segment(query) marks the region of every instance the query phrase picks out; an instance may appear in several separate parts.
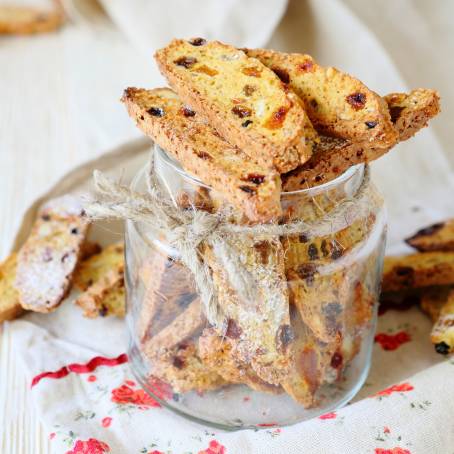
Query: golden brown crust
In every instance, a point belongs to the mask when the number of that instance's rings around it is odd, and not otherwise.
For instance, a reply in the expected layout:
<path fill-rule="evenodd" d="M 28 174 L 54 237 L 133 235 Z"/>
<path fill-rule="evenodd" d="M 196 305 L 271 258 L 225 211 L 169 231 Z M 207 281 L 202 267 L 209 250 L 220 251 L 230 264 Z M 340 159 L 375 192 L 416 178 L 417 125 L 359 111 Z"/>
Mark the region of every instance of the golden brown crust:
<path fill-rule="evenodd" d="M 249 219 L 257 221 L 268 221 L 277 217 L 281 214 L 280 201 L 281 182 L 277 173 L 254 163 L 242 152 L 229 144 L 208 124 L 197 114 L 185 106 L 169 88 L 150 90 L 127 88 L 122 99 L 126 106 L 131 117 L 135 119 L 139 128 L 179 161 L 185 170 L 194 175 L 220 193 L 231 203 L 243 212 Z"/>
<path fill-rule="evenodd" d="M 316 136 L 309 120 L 295 95 L 285 90 L 277 76 L 257 60 L 246 56 L 244 52 L 233 47 L 216 41 L 204 42 L 199 46 L 183 40 L 173 40 L 169 45 L 154 55 L 162 74 L 166 77 L 181 99 L 206 119 L 224 137 L 262 165 L 275 168 L 280 172 L 289 171 L 310 158 L 312 142 Z"/>
<path fill-rule="evenodd" d="M 305 164 L 282 176 L 282 191 L 294 191 L 319 185 L 330 181 L 338 176 L 350 167 L 357 164 L 370 162 L 377 159 L 389 151 L 391 147 L 376 147 L 370 144 L 329 137 L 321 136 L 320 141 L 315 147 L 312 158 Z M 386 97 L 395 127 L 399 134 L 399 141 L 407 140 L 419 130 L 427 125 L 428 121 L 439 113 L 439 98 L 436 91 L 425 89 L 419 89 L 406 94 L 391 94 Z"/>
<path fill-rule="evenodd" d="M 454 252 L 454 218 L 446 221 L 433 224 L 418 231 L 412 236 L 405 240 L 408 245 L 421 252 L 438 251 L 450 251 Z"/>
<path fill-rule="evenodd" d="M 12 253 L 5 261 L 0 264 L 0 323 L 6 320 L 11 320 L 19 316 L 24 311 L 19 301 L 19 294 L 14 285 L 16 274 L 17 257 L 16 253 Z"/>
<path fill-rule="evenodd" d="M 303 100 L 306 112 L 317 130 L 324 134 L 359 142 L 371 143 L 379 147 L 388 147 L 396 142 L 397 137 L 390 120 L 390 115 L 386 105 L 382 98 L 357 79 L 332 67 L 325 68 L 318 65 L 311 56 L 300 54 L 288 54 L 266 49 L 246 49 L 247 55 L 258 59 L 264 64 L 270 68 Z"/>
<path fill-rule="evenodd" d="M 437 285 L 445 285 L 454 284 L 454 252 L 428 252 L 424 253 L 417 253 L 405 256 L 385 257 L 382 286 L 382 290 L 385 292 L 404 290 L 410 288 L 416 288 Z"/>
<path fill-rule="evenodd" d="M 62 25 L 64 17 L 62 13 L 59 9 L 52 11 L 48 11 L 30 7 L 15 5 L 0 5 L 0 34 L 27 34 L 44 33 L 56 30 Z"/>
<path fill-rule="evenodd" d="M 55 309 L 62 301 L 69 291 L 72 283 L 74 271 L 79 260 L 88 229 L 88 224 L 83 215 L 83 210 L 78 199 L 68 195 L 49 201 L 40 211 L 30 234 L 18 254 L 17 272 L 15 285 L 19 292 L 21 305 L 26 309 L 39 312 L 49 312 Z"/>

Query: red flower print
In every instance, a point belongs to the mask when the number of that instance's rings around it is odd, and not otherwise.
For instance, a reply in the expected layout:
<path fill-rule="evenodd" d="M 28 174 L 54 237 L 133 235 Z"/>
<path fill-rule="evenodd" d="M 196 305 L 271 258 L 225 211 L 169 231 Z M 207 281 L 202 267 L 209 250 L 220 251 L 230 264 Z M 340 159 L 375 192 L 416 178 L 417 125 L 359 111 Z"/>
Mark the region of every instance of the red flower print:
<path fill-rule="evenodd" d="M 49 438 L 51 440 L 55 438 L 56 434 L 57 433 L 52 432 L 54 433 L 50 433 Z"/>
<path fill-rule="evenodd" d="M 101 422 L 102 426 L 106 428 L 110 426 L 112 421 L 112 418 L 110 417 L 106 417 L 104 418 L 103 418 Z"/>
<path fill-rule="evenodd" d="M 77 440 L 71 451 L 67 451 L 67 454 L 102 454 L 110 452 L 109 446 L 105 443 L 101 441 L 97 440 L 93 438 L 91 438 L 86 441 Z"/>
<path fill-rule="evenodd" d="M 130 380 L 126 380 L 125 383 L 125 384 L 129 386 L 134 386 L 132 387 L 136 386 L 136 383 L 134 381 Z"/>
<path fill-rule="evenodd" d="M 124 384 L 119 387 L 112 390 L 112 394 L 111 398 L 112 402 L 119 404 L 130 404 L 137 405 L 140 407 L 160 407 L 161 405 L 153 399 L 142 389 L 134 390 L 128 386 Z"/>
<path fill-rule="evenodd" d="M 154 450 L 148 453 L 149 454 L 165 454 L 161 451 Z"/>
<path fill-rule="evenodd" d="M 335 412 L 331 412 L 329 413 L 324 414 L 320 416 L 319 415 L 319 419 L 324 420 L 330 419 L 334 419 L 338 416 L 337 415 Z"/>
<path fill-rule="evenodd" d="M 396 392 L 406 392 L 411 391 L 415 388 L 409 383 L 405 382 L 400 384 L 393 385 L 373 395 L 372 397 L 384 396 L 388 396 Z"/>
<path fill-rule="evenodd" d="M 257 424 L 257 427 L 272 427 L 277 426 L 277 423 L 273 422 L 269 423 L 265 423 Z"/>
<path fill-rule="evenodd" d="M 392 449 L 389 449 L 375 448 L 375 454 L 411 454 L 411 452 L 409 450 L 398 447 L 396 447 Z"/>
<path fill-rule="evenodd" d="M 390 431 L 389 427 L 385 426 L 383 431 L 385 434 L 389 434 L 390 432 Z"/>
<path fill-rule="evenodd" d="M 391 335 L 384 333 L 380 333 L 376 335 L 374 339 L 376 343 L 380 344 L 383 350 L 392 351 L 390 350 L 395 350 L 400 346 L 405 343 L 409 342 L 411 339 L 410 335 L 404 331 L 399 332 Z"/>
<path fill-rule="evenodd" d="M 95 382 L 97 379 L 98 378 L 94 375 L 89 375 L 87 379 L 88 382 Z"/>
<path fill-rule="evenodd" d="M 211 440 L 208 447 L 206 450 L 199 451 L 199 453 L 197 454 L 226 454 L 226 448 L 217 441 L 215 440 Z"/>

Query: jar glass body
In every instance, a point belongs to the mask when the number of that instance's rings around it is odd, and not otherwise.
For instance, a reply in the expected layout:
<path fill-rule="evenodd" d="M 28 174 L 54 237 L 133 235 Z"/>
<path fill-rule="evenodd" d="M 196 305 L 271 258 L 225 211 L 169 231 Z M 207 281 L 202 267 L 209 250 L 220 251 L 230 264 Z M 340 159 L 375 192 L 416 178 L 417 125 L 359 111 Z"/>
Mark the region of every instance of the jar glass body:
<path fill-rule="evenodd" d="M 226 315 L 226 324 L 221 330 L 207 320 L 206 309 L 195 287 L 191 272 L 183 264 L 177 251 L 168 244 L 165 232 L 153 231 L 148 225 L 126 221 L 126 262 L 127 318 L 130 341 L 129 355 L 134 374 L 146 391 L 165 406 L 192 419 L 226 429 L 233 429 L 292 424 L 330 411 L 350 401 L 365 381 L 370 365 L 384 252 L 386 224 L 383 203 L 372 184 L 363 188 L 364 166 L 355 166 L 335 180 L 319 187 L 282 194 L 281 199 L 284 214 L 281 223 L 303 220 L 316 228 L 320 221 L 320 234 L 307 235 L 304 231 L 275 238 L 233 238 L 240 259 L 248 272 L 257 272 L 260 279 L 255 302 L 239 295 L 231 278 L 209 247 L 201 247 L 200 253 L 208 264 L 218 300 Z M 157 147 L 154 153 L 154 171 L 158 178 L 161 191 L 182 209 L 218 210 L 226 206 L 219 195 L 180 169 L 177 164 Z M 149 170 L 144 168 L 132 183 L 133 190 L 146 192 L 146 175 Z M 327 229 L 331 212 L 345 221 Z M 363 193 L 362 207 L 356 210 L 353 200 L 360 189 Z M 238 214 L 232 221 L 241 224 L 245 220 Z"/>

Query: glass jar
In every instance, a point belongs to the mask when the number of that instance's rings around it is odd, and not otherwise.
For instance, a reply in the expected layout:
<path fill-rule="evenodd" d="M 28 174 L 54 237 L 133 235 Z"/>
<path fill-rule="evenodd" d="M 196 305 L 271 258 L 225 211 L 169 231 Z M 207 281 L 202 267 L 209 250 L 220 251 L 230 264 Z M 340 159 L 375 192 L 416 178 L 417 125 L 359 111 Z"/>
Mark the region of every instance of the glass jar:
<path fill-rule="evenodd" d="M 209 266 L 218 301 L 227 319 L 222 330 L 208 322 L 204 305 L 195 287 L 191 273 L 181 262 L 179 253 L 166 242 L 166 232 L 153 231 L 148 225 L 126 221 L 126 261 L 127 319 L 130 338 L 129 356 L 134 374 L 145 390 L 163 405 L 191 419 L 225 429 L 234 429 L 293 424 L 333 410 L 351 400 L 364 383 L 370 366 L 384 251 L 386 223 L 382 199 L 371 184 L 365 184 L 365 167 L 360 165 L 351 168 L 331 182 L 313 188 L 281 194 L 283 214 L 280 224 L 301 220 L 312 224 L 320 234 L 308 236 L 304 230 L 296 234 L 262 238 L 251 236 L 232 239 L 240 260 L 247 272 L 256 274 L 259 285 L 254 290 L 258 298 L 249 299 L 235 291 L 236 286 L 209 246 L 201 246 L 199 252 Z M 210 188 L 186 173 L 161 148 L 155 147 L 153 167 L 163 193 L 182 209 L 196 209 L 212 212 L 225 208 L 222 197 Z M 144 168 L 131 184 L 134 191 L 145 192 L 148 168 Z M 233 215 L 232 222 L 240 224 L 245 222 L 240 215 Z M 362 190 L 362 202 L 357 207 L 354 198 Z M 331 222 L 332 216 L 343 222 Z"/>

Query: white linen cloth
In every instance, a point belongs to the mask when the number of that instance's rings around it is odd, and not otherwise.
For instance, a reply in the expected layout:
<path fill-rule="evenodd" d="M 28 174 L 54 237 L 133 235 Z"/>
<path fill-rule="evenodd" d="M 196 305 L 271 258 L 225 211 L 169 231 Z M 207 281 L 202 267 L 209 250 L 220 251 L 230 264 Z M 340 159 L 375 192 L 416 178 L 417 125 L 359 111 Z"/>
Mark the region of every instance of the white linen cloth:
<path fill-rule="evenodd" d="M 104 1 L 103 5 L 123 33 L 111 26 L 99 12 L 78 17 L 57 35 L 33 38 L 5 39 L 6 46 L 0 47 L 1 85 L 9 88 L 1 94 L 3 110 L 0 125 L 1 180 L 0 203 L 7 222 L 2 232 L 4 256 L 19 220 L 18 207 L 22 210 L 41 191 L 75 165 L 125 140 L 139 135 L 118 102 L 122 89 L 129 85 L 152 87 L 163 83 L 150 56 L 163 42 L 147 28 L 169 32 L 167 37 L 204 34 L 183 27 L 187 17 L 165 7 L 175 2 L 144 2 L 154 7 L 141 8 L 139 1 L 129 8 L 130 2 Z M 427 339 L 430 323 L 416 309 L 409 313 L 390 312 L 381 317 L 379 330 L 395 332 L 410 330 L 411 340 L 390 353 L 376 344 L 371 375 L 359 397 L 364 397 L 394 382 L 410 383 L 411 389 L 359 402 L 337 412 L 337 417 L 303 423 L 276 433 L 273 427 L 264 432 L 215 433 L 214 438 L 225 447 L 225 454 L 299 452 L 367 452 L 383 454 L 447 453 L 454 444 L 452 420 L 454 389 L 452 360 L 430 367 L 438 361 Z M 205 429 L 155 407 L 145 411 L 131 410 L 130 420 L 119 410 L 118 419 L 105 415 L 112 407 L 111 390 L 130 378 L 126 363 L 115 367 L 100 366 L 94 373 L 108 388 L 103 400 L 93 401 L 87 375 L 72 373 L 61 379 L 44 378 L 32 388 L 31 395 L 48 433 L 56 433 L 51 443 L 53 452 L 60 454 L 73 450 L 77 439 L 98 438 L 108 444 L 112 453 L 149 452 L 201 452 L 209 446 L 211 429 L 204 438 Z M 377 37 L 385 27 L 379 28 L 376 36 L 368 30 L 367 15 L 362 23 L 340 0 L 304 1 L 293 0 L 267 46 L 272 48 L 310 53 L 323 64 L 334 65 L 355 75 L 381 94 L 405 90 L 408 86 L 399 73 L 405 74 L 412 58 L 400 59 L 399 55 L 411 52 L 404 42 L 393 41 L 392 59 Z M 452 170 L 447 156 L 452 150 L 442 147 L 433 131 L 426 130 L 408 142 L 400 145 L 387 156 L 373 165 L 374 179 L 384 194 L 388 205 L 390 222 L 389 251 L 405 251 L 402 238 L 424 224 L 454 215 Z M 12 340 L 15 356 L 19 359 L 29 381 L 39 373 L 56 370 L 69 363 L 85 363 L 95 356 L 116 357 L 125 351 L 122 322 L 113 320 L 84 320 L 72 305 L 66 304 L 54 314 L 46 316 L 32 314 L 26 317 L 35 326 L 13 321 L 5 331 Z M 224 30 L 220 21 L 203 19 L 211 26 L 202 30 L 218 38 L 229 37 L 235 29 L 243 30 L 244 41 L 230 39 L 239 45 L 263 45 L 279 18 L 284 2 L 256 2 L 255 6 L 269 9 L 269 18 L 261 8 L 262 20 L 249 30 L 246 23 Z M 452 100 L 452 90 L 438 72 L 412 72 L 411 86 L 446 87 Z M 226 6 L 217 6 L 236 18 L 245 3 L 227 2 Z M 2 416 L 1 428 L 23 423 L 16 414 Z M 434 59 L 427 46 L 418 49 L 417 59 Z M 77 412 L 86 410 L 96 413 L 93 418 L 74 418 Z M 124 440 L 148 443 L 142 447 L 126 446 Z M 110 426 L 103 428 L 101 416 L 113 418 Z M 65 430 L 77 435 L 64 443 Z M 438 122 L 450 124 L 450 116 L 441 116 Z M 25 105 L 28 123 L 24 134 L 24 109 Z M 223 451 L 214 444 L 211 452 Z M 437 17 L 435 6 L 430 17 Z"/>

